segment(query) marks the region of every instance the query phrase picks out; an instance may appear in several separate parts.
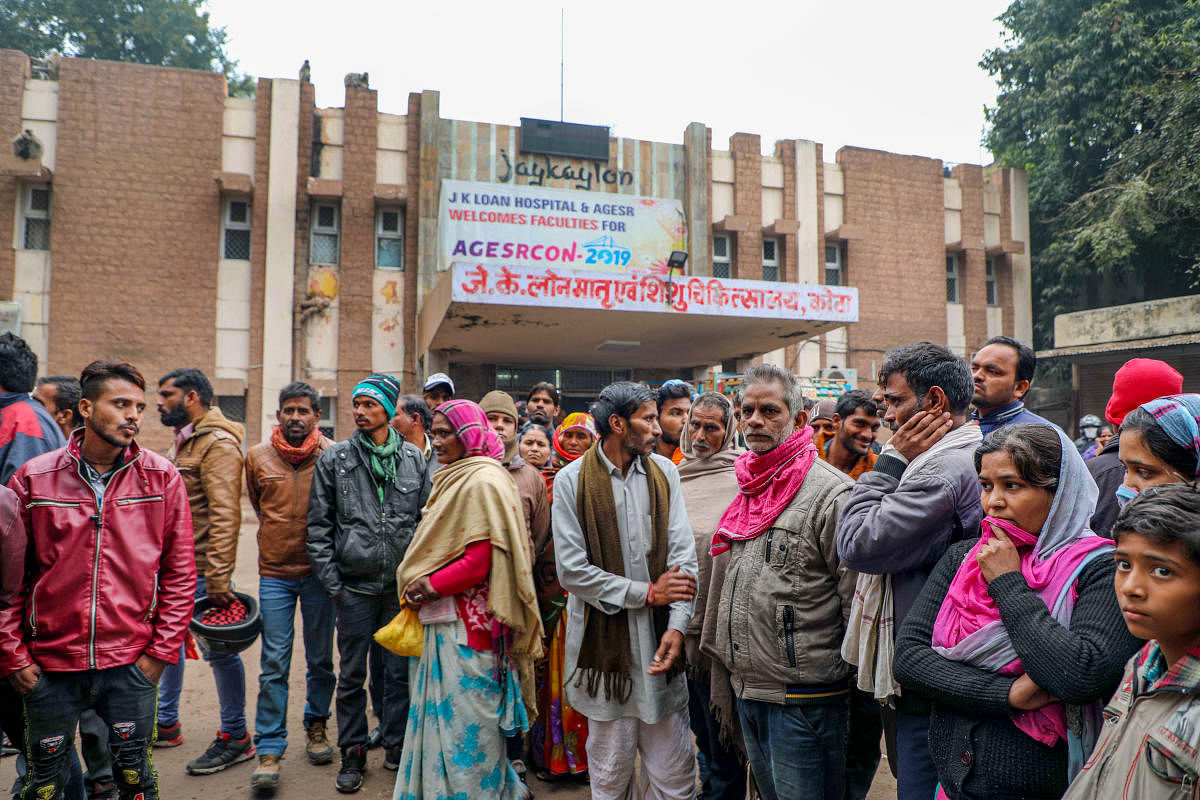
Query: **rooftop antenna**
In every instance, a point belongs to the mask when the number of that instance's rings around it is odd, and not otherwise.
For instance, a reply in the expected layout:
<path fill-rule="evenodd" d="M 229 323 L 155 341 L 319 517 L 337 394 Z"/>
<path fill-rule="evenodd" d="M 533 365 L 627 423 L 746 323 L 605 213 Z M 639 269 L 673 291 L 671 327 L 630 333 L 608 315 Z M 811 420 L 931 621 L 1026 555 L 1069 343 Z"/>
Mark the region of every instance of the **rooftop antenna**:
<path fill-rule="evenodd" d="M 565 71 L 565 7 L 560 7 L 560 123 L 564 121 Z"/>

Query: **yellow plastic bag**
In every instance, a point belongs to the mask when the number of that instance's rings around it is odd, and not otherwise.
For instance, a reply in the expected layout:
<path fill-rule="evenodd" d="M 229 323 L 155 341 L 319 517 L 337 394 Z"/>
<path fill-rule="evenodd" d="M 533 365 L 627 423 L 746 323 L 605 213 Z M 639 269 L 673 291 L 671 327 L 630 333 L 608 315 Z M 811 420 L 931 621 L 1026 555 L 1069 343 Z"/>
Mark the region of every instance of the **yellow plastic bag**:
<path fill-rule="evenodd" d="M 383 647 L 400 656 L 415 657 L 421 656 L 423 651 L 423 627 L 419 620 L 417 610 L 404 604 L 401 611 L 386 625 L 374 633 L 374 639 Z"/>

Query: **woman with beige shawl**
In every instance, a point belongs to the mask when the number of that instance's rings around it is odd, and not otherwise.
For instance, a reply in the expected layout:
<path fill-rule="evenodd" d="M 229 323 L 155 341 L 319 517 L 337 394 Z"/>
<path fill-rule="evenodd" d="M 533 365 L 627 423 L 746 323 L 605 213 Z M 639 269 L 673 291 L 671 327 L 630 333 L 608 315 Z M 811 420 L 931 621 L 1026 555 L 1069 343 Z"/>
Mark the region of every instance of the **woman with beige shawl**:
<path fill-rule="evenodd" d="M 709 597 L 713 598 L 714 608 L 720 597 L 720 582 L 729 556 L 711 557 L 710 547 L 719 519 L 740 490 L 734 472 L 734 463 L 743 450 L 737 446 L 737 426 L 732 403 L 723 395 L 710 391 L 699 396 L 693 403 L 683 430 L 680 447 L 685 460 L 678 466 L 681 488 L 695 540 L 699 571 L 696 611 L 685 634 L 691 726 L 699 749 L 703 788 L 700 797 L 706 800 L 741 800 L 745 793 L 746 769 L 736 750 L 741 743 L 728 675 L 721 663 L 701 653 L 701 636 Z M 716 591 L 710 591 L 716 577 Z"/>
<path fill-rule="evenodd" d="M 419 526 L 396 575 L 405 604 L 418 608 L 424 631 L 423 652 L 410 669 L 411 709 L 393 799 L 418 800 L 434 797 L 483 797 L 516 800 L 530 796 L 506 755 L 505 734 L 528 730 L 530 718 L 536 715 L 532 662 L 542 654 L 542 626 L 533 583 L 530 546 L 515 483 L 501 463 L 505 448 L 478 405 L 468 400 L 451 400 L 435 409 L 431 430 L 433 447 L 441 464 Z"/>

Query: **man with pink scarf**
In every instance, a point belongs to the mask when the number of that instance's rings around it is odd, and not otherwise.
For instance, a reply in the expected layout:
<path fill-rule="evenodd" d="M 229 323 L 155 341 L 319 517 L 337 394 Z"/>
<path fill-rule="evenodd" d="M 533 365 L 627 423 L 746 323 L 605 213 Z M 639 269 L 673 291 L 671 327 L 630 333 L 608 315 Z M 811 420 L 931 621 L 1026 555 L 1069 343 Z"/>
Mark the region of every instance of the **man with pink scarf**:
<path fill-rule="evenodd" d="M 854 483 L 848 477 L 818 458 L 798 384 L 792 373 L 766 363 L 748 370 L 743 379 L 742 428 L 750 451 L 736 459 L 735 472 L 740 492 L 719 520 L 712 543 L 714 566 L 710 596 L 720 596 L 716 614 L 705 615 L 701 649 L 727 668 L 750 764 L 759 791 L 764 800 L 843 797 L 851 670 L 839 653 L 857 577 L 842 564 L 835 549 L 838 517 Z"/>
<path fill-rule="evenodd" d="M 928 743 L 940 784 L 938 798 L 1021 798 L 1047 800 L 1060 797 L 1094 745 L 1102 722 L 1102 704 L 1116 686 L 1125 662 L 1141 644 L 1127 630 L 1114 592 L 1113 544 L 1088 530 L 1098 491 L 1073 443 L 1055 426 L 1019 423 L 993 431 L 974 452 L 985 514 L 981 537 L 952 545 L 933 572 L 898 633 L 894 671 L 904 690 L 932 700 Z"/>

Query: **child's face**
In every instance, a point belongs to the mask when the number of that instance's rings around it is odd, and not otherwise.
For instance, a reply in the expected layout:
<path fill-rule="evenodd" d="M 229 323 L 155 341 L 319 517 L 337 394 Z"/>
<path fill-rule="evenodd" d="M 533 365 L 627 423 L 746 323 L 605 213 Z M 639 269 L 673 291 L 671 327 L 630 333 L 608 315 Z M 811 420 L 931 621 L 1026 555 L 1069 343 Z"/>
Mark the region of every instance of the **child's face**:
<path fill-rule="evenodd" d="M 1181 541 L 1161 544 L 1135 533 L 1120 533 L 1114 556 L 1116 563 L 1115 588 L 1119 604 L 1130 632 L 1135 636 L 1145 639 L 1158 639 L 1165 649 L 1173 652 L 1186 653 L 1200 641 L 1200 565 L 1193 561 Z"/>

